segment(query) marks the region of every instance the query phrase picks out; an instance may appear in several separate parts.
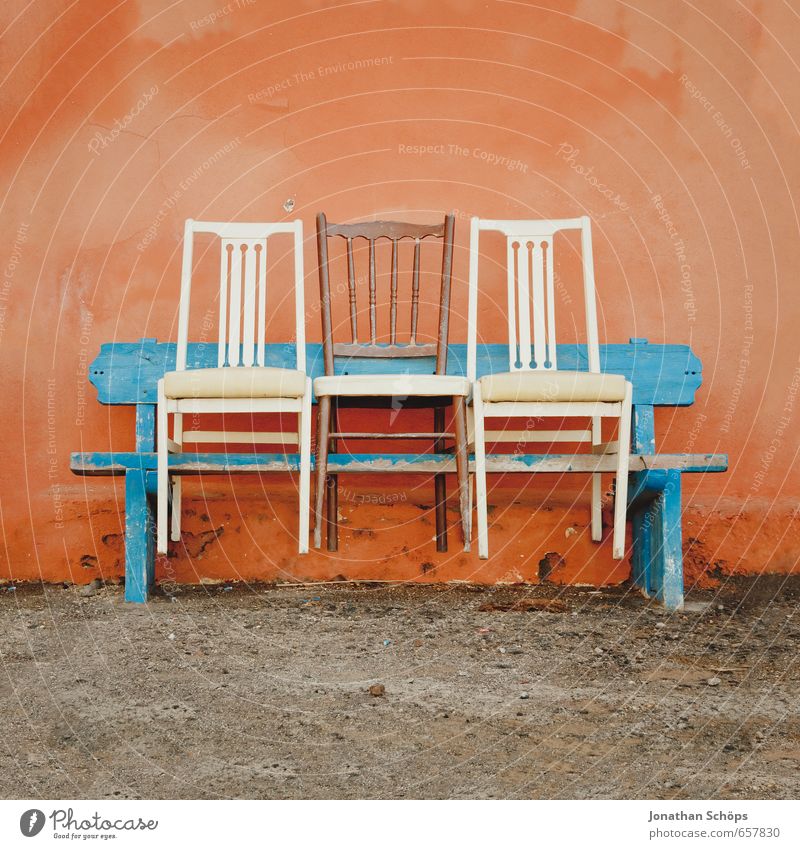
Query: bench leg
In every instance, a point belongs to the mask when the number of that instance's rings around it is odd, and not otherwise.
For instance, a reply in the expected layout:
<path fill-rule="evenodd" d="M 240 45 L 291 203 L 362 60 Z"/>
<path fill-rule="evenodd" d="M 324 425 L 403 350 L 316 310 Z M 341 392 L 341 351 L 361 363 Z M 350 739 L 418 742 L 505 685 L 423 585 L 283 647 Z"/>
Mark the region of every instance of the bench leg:
<path fill-rule="evenodd" d="M 681 512 L 681 472 L 677 470 L 660 470 L 637 473 L 632 476 L 632 503 L 634 544 L 632 562 L 632 580 L 645 596 L 654 598 L 668 610 L 682 609 L 683 603 L 683 581 Z"/>
<path fill-rule="evenodd" d="M 652 518 L 651 561 L 650 579 L 652 596 L 668 610 L 682 609 L 684 601 L 682 549 L 681 471 L 669 469 L 666 473 L 666 481 L 663 491 L 656 497 L 651 507 Z"/>
<path fill-rule="evenodd" d="M 652 558 L 652 525 L 653 519 L 649 503 L 633 507 L 631 515 L 633 544 L 631 561 L 632 565 L 631 579 L 645 596 L 650 597 L 652 591 L 650 571 L 650 565 Z M 647 473 L 636 472 L 631 477 L 631 484 L 633 493 L 637 493 L 644 484 Z"/>
<path fill-rule="evenodd" d="M 125 476 L 126 527 L 125 538 L 125 600 L 129 602 L 143 603 L 147 602 L 148 592 L 154 580 L 155 555 L 154 518 L 153 506 L 147 492 L 146 471 L 137 469 L 128 469 Z"/>

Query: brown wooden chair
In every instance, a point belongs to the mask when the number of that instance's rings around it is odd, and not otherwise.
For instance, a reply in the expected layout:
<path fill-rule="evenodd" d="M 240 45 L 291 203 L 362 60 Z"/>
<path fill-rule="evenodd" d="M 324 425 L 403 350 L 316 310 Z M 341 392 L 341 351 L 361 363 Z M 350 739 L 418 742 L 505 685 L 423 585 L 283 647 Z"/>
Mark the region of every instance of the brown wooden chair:
<path fill-rule="evenodd" d="M 322 212 L 316 217 L 325 376 L 313 381 L 318 407 L 314 545 L 321 546 L 323 500 L 327 491 L 326 529 L 328 551 L 338 550 L 338 476 L 327 474 L 327 458 L 339 438 L 376 439 L 398 438 L 432 440 L 435 452 L 445 451 L 445 410 L 453 405 L 455 452 L 459 486 L 459 501 L 465 551 L 470 549 L 469 483 L 466 426 L 466 403 L 471 387 L 466 377 L 446 375 L 454 217 L 447 215 L 442 223 L 427 225 L 388 221 L 330 224 Z M 433 409 L 434 432 L 392 433 L 347 433 L 338 430 L 338 411 L 343 407 L 369 409 Z M 437 343 L 421 343 L 417 340 L 420 308 L 420 246 L 424 239 L 440 240 L 442 253 Z M 350 342 L 334 342 L 328 250 L 328 240 L 339 236 L 346 241 Z M 414 241 L 409 342 L 398 342 L 398 264 L 399 244 L 404 238 Z M 389 292 L 389 342 L 377 342 L 379 294 L 376 279 L 376 241 L 387 238 L 391 243 L 391 266 Z M 359 342 L 356 276 L 353 243 L 358 238 L 366 239 L 369 247 L 369 342 Z M 436 532 L 437 550 L 447 551 L 445 474 L 435 475 Z M 351 358 L 379 358 L 393 363 L 383 374 L 347 374 L 347 360 Z M 409 361 L 423 356 L 436 362 L 433 374 L 408 373 Z"/>

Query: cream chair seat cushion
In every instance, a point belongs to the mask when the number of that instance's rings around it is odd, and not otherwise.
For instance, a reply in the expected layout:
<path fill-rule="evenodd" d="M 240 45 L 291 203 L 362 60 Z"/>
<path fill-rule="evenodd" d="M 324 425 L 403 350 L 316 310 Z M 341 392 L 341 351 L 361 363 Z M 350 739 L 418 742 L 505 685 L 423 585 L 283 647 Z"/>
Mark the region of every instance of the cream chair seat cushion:
<path fill-rule="evenodd" d="M 269 367 L 220 367 L 167 372 L 164 376 L 164 388 L 165 396 L 171 399 L 194 398 L 300 398 L 305 393 L 306 375 L 302 371 Z"/>
<path fill-rule="evenodd" d="M 623 375 L 567 371 L 549 371 L 538 370 L 491 374 L 479 379 L 483 401 L 492 402 L 618 402 L 624 400 L 626 379 Z"/>
<path fill-rule="evenodd" d="M 467 396 L 470 392 L 470 384 L 467 378 L 448 375 L 408 375 L 388 374 L 386 375 L 339 375 L 318 377 L 314 381 L 314 392 L 317 397 L 329 395 L 338 396 L 361 396 L 401 397 L 416 396 Z"/>

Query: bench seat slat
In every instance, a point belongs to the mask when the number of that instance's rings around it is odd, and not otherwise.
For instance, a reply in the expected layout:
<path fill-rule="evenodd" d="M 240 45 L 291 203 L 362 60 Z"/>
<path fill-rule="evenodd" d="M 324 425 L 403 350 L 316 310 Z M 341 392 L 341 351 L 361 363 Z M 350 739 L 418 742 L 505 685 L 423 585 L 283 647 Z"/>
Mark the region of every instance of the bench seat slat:
<path fill-rule="evenodd" d="M 185 453 L 169 457 L 170 470 L 175 473 L 192 474 L 258 473 L 275 471 L 298 470 L 299 454 L 243 454 Z M 451 454 L 330 454 L 329 465 L 332 472 L 377 472 L 424 473 L 455 472 L 455 461 Z M 614 472 L 616 467 L 615 455 L 569 454 L 565 455 L 543 454 L 488 454 L 487 459 L 487 472 Z M 75 474 L 89 476 L 105 476 L 122 475 L 129 469 L 155 470 L 157 466 L 156 453 L 121 452 L 117 453 L 74 453 L 71 459 L 71 469 Z M 722 472 L 727 470 L 727 454 L 661 454 L 653 455 L 631 454 L 631 471 L 638 472 L 652 470 L 674 469 L 684 473 Z"/>

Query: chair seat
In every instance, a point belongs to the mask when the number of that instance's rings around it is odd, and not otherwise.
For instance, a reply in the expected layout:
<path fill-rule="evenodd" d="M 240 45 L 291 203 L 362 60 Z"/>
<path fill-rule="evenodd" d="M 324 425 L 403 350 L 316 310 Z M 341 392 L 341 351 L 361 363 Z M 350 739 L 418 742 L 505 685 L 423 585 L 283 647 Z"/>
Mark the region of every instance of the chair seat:
<path fill-rule="evenodd" d="M 171 399 L 194 398 L 295 398 L 302 397 L 305 391 L 306 377 L 305 373 L 295 370 L 270 367 L 220 367 L 167 372 L 164 376 L 164 386 L 165 396 Z"/>
<path fill-rule="evenodd" d="M 319 377 L 314 380 L 314 392 L 316 396 L 368 396 L 391 397 L 424 396 L 467 396 L 470 392 L 470 382 L 464 377 L 445 375 L 409 375 L 387 374 L 385 375 L 340 375 Z"/>
<path fill-rule="evenodd" d="M 562 371 L 544 371 L 540 370 L 491 374 L 479 379 L 483 401 L 496 402 L 617 402 L 624 400 L 626 377 L 616 374 Z"/>

